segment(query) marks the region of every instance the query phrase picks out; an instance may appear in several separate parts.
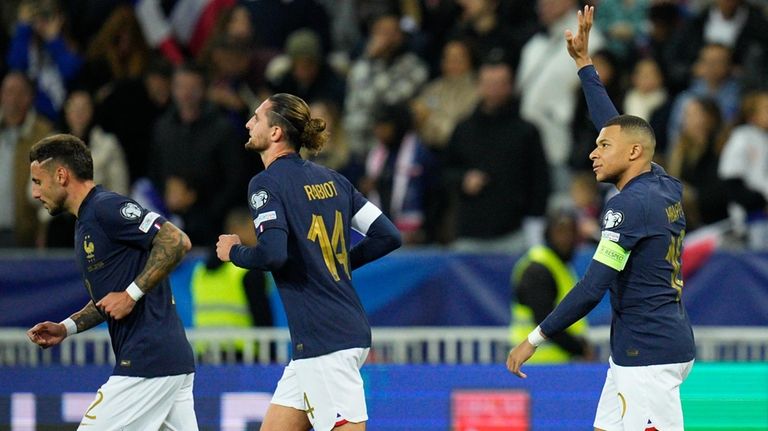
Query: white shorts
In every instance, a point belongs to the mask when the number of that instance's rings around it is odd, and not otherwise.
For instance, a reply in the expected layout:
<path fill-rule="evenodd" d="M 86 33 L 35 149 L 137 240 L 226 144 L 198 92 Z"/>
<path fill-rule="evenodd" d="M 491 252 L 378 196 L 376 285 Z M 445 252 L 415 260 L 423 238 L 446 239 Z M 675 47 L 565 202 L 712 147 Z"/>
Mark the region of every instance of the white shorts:
<path fill-rule="evenodd" d="M 683 416 L 679 388 L 690 372 L 693 362 L 643 366 L 618 366 L 609 358 L 610 365 L 597 409 L 594 427 L 608 431 L 642 431 L 652 426 L 664 431 L 683 431 Z"/>
<path fill-rule="evenodd" d="M 328 431 L 347 422 L 357 423 L 368 421 L 362 377 L 359 372 L 369 353 L 369 348 L 351 348 L 312 358 L 293 360 L 287 365 L 274 393 L 271 403 L 305 411 L 315 431 Z"/>
<path fill-rule="evenodd" d="M 121 376 L 111 376 L 105 384 L 100 387 L 93 402 L 85 413 L 78 430 L 83 431 L 145 431 L 149 430 L 178 431 L 198 430 L 197 422 L 194 410 L 193 391 L 194 373 L 183 375 L 148 378 Z"/>

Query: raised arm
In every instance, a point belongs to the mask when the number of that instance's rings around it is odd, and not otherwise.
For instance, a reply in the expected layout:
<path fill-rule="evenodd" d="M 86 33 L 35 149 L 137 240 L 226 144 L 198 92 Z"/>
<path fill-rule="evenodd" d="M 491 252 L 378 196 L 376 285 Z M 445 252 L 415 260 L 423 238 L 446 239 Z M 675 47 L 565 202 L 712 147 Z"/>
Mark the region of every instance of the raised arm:
<path fill-rule="evenodd" d="M 117 321 L 130 313 L 138 300 L 145 294 L 151 291 L 158 283 L 169 275 L 191 248 L 191 243 L 187 235 L 181 230 L 170 222 L 165 222 L 161 227 L 153 239 L 151 249 L 147 263 L 131 285 L 125 291 L 109 293 L 95 305 Z"/>
<path fill-rule="evenodd" d="M 589 35 L 593 23 L 594 11 L 594 6 L 585 6 L 583 11 L 577 11 L 578 23 L 578 28 L 575 34 L 570 30 L 565 30 L 565 37 L 569 54 L 574 60 L 579 70 L 578 73 L 580 78 L 590 114 L 595 127 L 599 131 L 607 121 L 620 114 L 610 99 L 596 72 L 588 51 Z"/>
<path fill-rule="evenodd" d="M 59 344 L 66 337 L 73 334 L 85 331 L 103 322 L 105 318 L 91 300 L 82 309 L 60 323 L 56 323 L 48 321 L 39 323 L 27 331 L 29 339 L 43 348 L 47 348 Z"/>

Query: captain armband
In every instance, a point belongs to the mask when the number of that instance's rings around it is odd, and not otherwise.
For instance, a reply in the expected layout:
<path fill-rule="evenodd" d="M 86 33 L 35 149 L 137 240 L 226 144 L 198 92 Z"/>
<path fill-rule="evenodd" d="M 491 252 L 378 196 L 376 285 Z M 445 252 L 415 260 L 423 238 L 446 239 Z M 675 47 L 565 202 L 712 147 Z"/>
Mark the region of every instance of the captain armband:
<path fill-rule="evenodd" d="M 144 296 L 144 293 L 138 286 L 135 282 L 133 282 L 127 287 L 126 291 L 129 295 L 134 301 L 138 302 L 139 299 Z"/>
<path fill-rule="evenodd" d="M 68 318 L 60 322 L 60 324 L 64 325 L 66 329 L 66 336 L 68 337 L 77 333 L 78 331 L 77 326 L 73 319 L 72 318 Z"/>
<path fill-rule="evenodd" d="M 617 271 L 622 271 L 626 265 L 631 252 L 623 249 L 619 244 L 603 237 L 599 243 L 593 259 Z"/>

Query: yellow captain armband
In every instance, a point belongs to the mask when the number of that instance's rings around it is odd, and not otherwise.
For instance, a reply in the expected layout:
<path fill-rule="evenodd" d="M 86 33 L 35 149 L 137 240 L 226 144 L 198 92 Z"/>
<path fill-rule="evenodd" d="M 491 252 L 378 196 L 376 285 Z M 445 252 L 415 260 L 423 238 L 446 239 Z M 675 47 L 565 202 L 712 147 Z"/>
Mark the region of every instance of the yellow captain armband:
<path fill-rule="evenodd" d="M 625 267 L 631 252 L 623 249 L 619 244 L 603 237 L 598 245 L 595 253 L 593 259 L 610 267 L 618 271 L 622 271 Z"/>

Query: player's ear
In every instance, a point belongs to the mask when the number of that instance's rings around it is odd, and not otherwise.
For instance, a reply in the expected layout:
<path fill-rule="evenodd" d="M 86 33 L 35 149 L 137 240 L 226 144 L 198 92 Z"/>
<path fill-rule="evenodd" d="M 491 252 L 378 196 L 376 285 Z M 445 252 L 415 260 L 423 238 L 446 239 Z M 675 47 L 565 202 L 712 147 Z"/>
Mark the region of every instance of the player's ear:
<path fill-rule="evenodd" d="M 629 157 L 631 161 L 637 160 L 638 159 L 642 157 L 643 153 L 643 147 L 641 143 L 639 142 L 635 142 L 631 144 L 631 147 Z"/>
<path fill-rule="evenodd" d="M 271 132 L 270 137 L 273 142 L 275 142 L 280 141 L 284 132 L 282 127 L 278 125 L 274 125 Z"/>
<path fill-rule="evenodd" d="M 57 167 L 54 173 L 54 178 L 57 183 L 61 185 L 65 185 L 69 178 L 69 171 L 64 167 L 62 166 L 58 166 L 60 167 Z"/>

